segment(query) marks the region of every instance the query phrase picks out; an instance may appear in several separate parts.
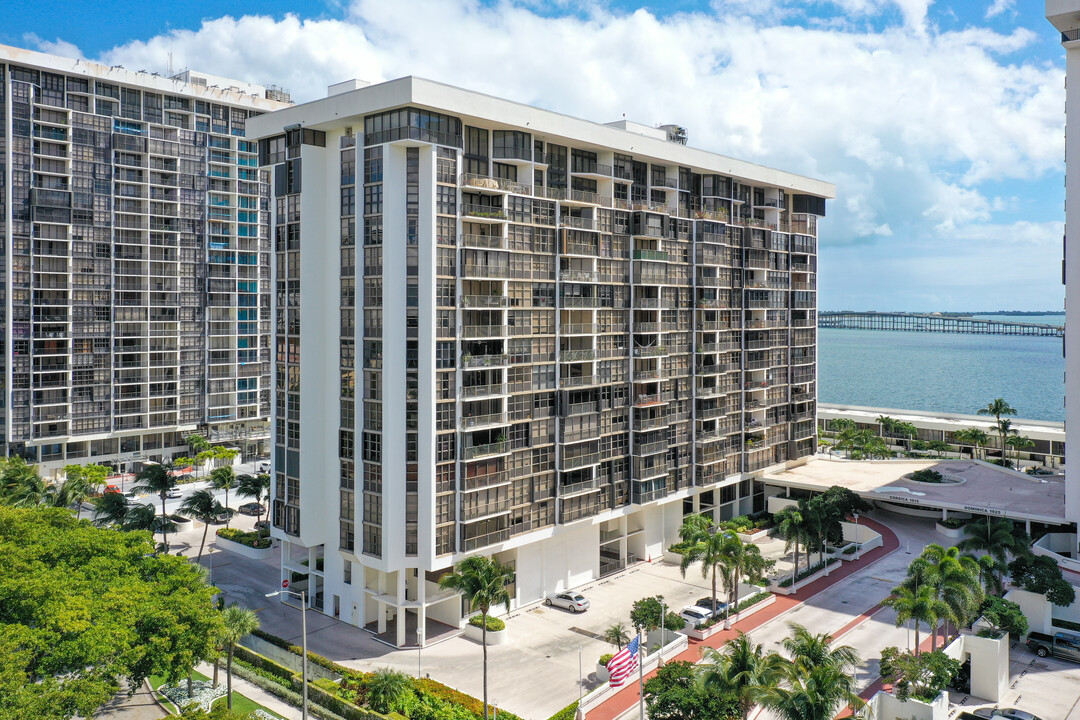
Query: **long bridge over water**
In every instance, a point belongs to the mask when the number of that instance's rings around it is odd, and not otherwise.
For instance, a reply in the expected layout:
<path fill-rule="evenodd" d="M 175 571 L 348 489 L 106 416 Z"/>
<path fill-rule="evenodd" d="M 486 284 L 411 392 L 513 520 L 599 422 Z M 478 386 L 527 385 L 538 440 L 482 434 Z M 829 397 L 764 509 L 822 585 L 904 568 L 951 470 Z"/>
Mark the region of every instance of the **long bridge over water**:
<path fill-rule="evenodd" d="M 1064 337 L 1064 327 L 1059 325 L 990 320 L 934 314 L 871 312 L 834 312 L 818 312 L 818 327 L 825 328 L 954 333 Z"/>

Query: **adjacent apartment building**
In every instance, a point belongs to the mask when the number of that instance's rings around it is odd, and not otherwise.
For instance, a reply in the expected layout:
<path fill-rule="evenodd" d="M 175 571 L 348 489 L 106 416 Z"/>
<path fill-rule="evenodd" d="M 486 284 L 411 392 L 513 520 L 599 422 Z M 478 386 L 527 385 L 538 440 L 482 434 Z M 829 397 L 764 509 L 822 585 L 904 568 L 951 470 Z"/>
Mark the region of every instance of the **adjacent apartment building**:
<path fill-rule="evenodd" d="M 1070 247 L 1067 240 L 1070 226 L 1080 226 L 1080 148 L 1080 137 L 1075 130 L 1071 137 L 1066 132 L 1065 143 L 1066 174 L 1065 221 L 1066 225 L 1063 240 L 1062 280 L 1067 298 L 1073 298 L 1073 305 L 1066 305 L 1066 334 L 1064 338 L 1066 411 L 1066 447 L 1080 448 L 1080 331 L 1080 271 L 1080 243 L 1076 242 Z M 1066 75 L 1074 78 L 1075 83 L 1080 76 L 1080 0 L 1045 0 L 1045 16 L 1060 33 L 1060 40 L 1066 52 Z M 1066 519 L 1080 524 L 1080 483 L 1075 474 L 1066 472 Z M 1080 116 L 1080 94 L 1066 89 L 1066 123 L 1071 116 L 1075 123 Z M 1070 396 L 1074 399 L 1071 405 L 1067 402 Z"/>
<path fill-rule="evenodd" d="M 68 463 L 111 462 L 124 467 L 134 460 L 166 460 L 185 450 L 184 436 L 196 431 L 234 444 L 250 456 L 268 450 L 270 398 L 270 331 L 268 185 L 260 179 L 255 141 L 245 139 L 248 118 L 289 105 L 280 91 L 194 72 L 167 77 L 0 45 L 0 220 L 3 332 L 0 359 L 0 450 L 38 462 L 47 474 Z"/>
<path fill-rule="evenodd" d="M 249 120 L 248 137 L 259 138 L 260 165 L 272 172 L 274 437 L 273 534 L 282 540 L 282 578 L 308 590 L 311 605 L 401 646 L 414 643 L 418 621 L 431 637 L 462 619 L 461 599 L 437 589 L 437 578 L 463 556 L 483 552 L 517 568 L 515 607 L 660 555 L 687 512 L 713 512 L 719 520 L 763 507 L 751 478 L 756 472 L 801 460 L 815 452 L 817 228 L 834 185 L 690 148 L 682 127 L 594 123 L 409 76 L 373 86 L 354 81 L 331 87 L 329 97 Z"/>

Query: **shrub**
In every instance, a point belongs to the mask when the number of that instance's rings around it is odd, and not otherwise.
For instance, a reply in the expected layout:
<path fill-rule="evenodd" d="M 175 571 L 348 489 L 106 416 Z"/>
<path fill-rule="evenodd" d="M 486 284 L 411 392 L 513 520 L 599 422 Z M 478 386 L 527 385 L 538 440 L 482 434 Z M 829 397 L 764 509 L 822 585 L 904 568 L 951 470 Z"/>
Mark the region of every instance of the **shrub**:
<path fill-rule="evenodd" d="M 940 483 L 944 482 L 944 476 L 939 472 L 930 468 L 926 468 L 912 473 L 909 477 L 914 481 L 928 483 Z"/>
<path fill-rule="evenodd" d="M 340 688 L 339 683 L 336 682 L 327 678 L 316 678 L 310 682 L 323 690 L 332 693 L 337 693 Z"/>
<path fill-rule="evenodd" d="M 564 708 L 553 715 L 547 720 L 575 720 L 577 713 L 578 701 L 574 701 L 572 704 Z"/>
<path fill-rule="evenodd" d="M 487 616 L 487 632 L 498 632 L 504 630 L 506 626 L 504 621 L 498 618 Z M 484 626 L 484 616 L 480 614 L 472 616 L 469 620 L 469 624 L 474 627 L 481 628 Z"/>
<path fill-rule="evenodd" d="M 851 555 L 855 553 L 858 548 L 854 545 L 850 545 L 842 551 L 842 555 Z"/>
<path fill-rule="evenodd" d="M 796 583 L 817 572 L 823 569 L 826 565 L 830 565 L 841 561 L 836 558 L 827 558 L 824 564 L 820 562 L 799 572 L 794 581 Z M 779 587 L 790 587 L 793 583 L 790 576 L 780 580 Z"/>
<path fill-rule="evenodd" d="M 615 655 L 612 653 L 606 653 L 601 655 L 598 660 L 598 664 L 606 666 Z"/>
<path fill-rule="evenodd" d="M 969 520 L 956 518 L 947 518 L 949 519 L 936 521 L 942 526 L 951 529 L 960 529 L 968 524 Z"/>
<path fill-rule="evenodd" d="M 216 531 L 217 536 L 221 538 L 242 544 L 246 546 L 258 549 L 265 549 L 271 547 L 272 542 L 270 538 L 261 534 L 260 532 L 247 532 L 234 528 L 221 528 Z"/>
<path fill-rule="evenodd" d="M 735 614 L 752 606 L 772 596 L 771 592 L 760 592 L 741 600 L 735 608 L 731 610 L 731 614 Z M 724 616 L 712 618 L 706 622 L 697 624 L 694 629 L 702 630 L 707 629 L 718 623 L 723 621 Z"/>

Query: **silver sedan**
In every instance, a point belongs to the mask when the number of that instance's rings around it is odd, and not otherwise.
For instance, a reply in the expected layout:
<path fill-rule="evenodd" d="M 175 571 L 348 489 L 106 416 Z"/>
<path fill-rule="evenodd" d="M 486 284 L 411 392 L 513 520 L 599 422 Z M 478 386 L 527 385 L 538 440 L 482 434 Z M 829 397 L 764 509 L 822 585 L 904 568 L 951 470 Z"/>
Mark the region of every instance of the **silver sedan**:
<path fill-rule="evenodd" d="M 589 600 L 579 593 L 573 592 L 563 592 L 549 595 L 545 601 L 545 605 L 550 606 L 557 606 L 568 610 L 572 613 L 587 610 L 590 606 Z"/>

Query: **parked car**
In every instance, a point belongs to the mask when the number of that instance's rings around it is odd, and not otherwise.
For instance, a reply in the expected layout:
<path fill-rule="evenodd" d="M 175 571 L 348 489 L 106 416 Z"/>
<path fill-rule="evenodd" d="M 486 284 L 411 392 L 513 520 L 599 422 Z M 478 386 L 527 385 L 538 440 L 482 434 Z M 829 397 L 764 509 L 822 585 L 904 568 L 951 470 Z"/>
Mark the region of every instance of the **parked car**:
<path fill-rule="evenodd" d="M 139 495 L 133 490 L 128 490 L 123 493 L 123 495 L 129 502 L 136 499 Z"/>
<path fill-rule="evenodd" d="M 257 469 L 259 473 L 268 473 L 270 469 L 270 464 L 265 462 L 259 464 Z"/>
<path fill-rule="evenodd" d="M 565 592 L 548 595 L 544 603 L 545 605 L 563 608 L 573 613 L 587 610 L 590 606 L 589 600 L 579 593 L 575 592 Z"/>
<path fill-rule="evenodd" d="M 175 486 L 170 488 L 166 492 L 166 497 L 169 498 L 173 498 L 173 499 L 182 497 L 183 491 L 179 486 Z"/>
<path fill-rule="evenodd" d="M 1028 712 L 1015 708 L 980 708 L 973 711 L 973 716 L 977 718 L 985 718 L 989 720 L 997 719 L 1006 720 L 1040 720 L 1040 718 Z"/>
<path fill-rule="evenodd" d="M 269 530 L 270 524 L 268 520 L 258 520 L 254 525 L 254 530 Z"/>
<path fill-rule="evenodd" d="M 714 605 L 712 597 L 704 597 L 699 599 L 695 602 L 695 606 L 712 610 L 714 615 L 719 615 L 723 613 L 727 606 L 726 603 L 718 599 L 716 600 Z"/>
<path fill-rule="evenodd" d="M 236 511 L 231 508 L 224 508 L 223 511 L 216 516 L 211 521 L 212 523 L 217 524 L 225 523 L 232 518 Z"/>
<path fill-rule="evenodd" d="M 1026 642 L 1027 648 L 1040 657 L 1044 658 L 1052 655 L 1056 657 L 1077 662 L 1080 662 L 1080 635 L 1069 633 L 1059 632 L 1053 635 L 1036 632 L 1030 632 Z"/>
<path fill-rule="evenodd" d="M 119 487 L 115 485 L 109 484 L 104 489 L 103 493 L 119 493 L 120 491 Z"/>
<path fill-rule="evenodd" d="M 250 502 L 239 506 L 238 511 L 243 514 L 255 516 L 259 516 L 265 513 L 266 509 L 264 505 L 254 502 Z"/>
<path fill-rule="evenodd" d="M 687 606 L 682 609 L 680 616 L 688 623 L 695 626 L 708 621 L 714 616 L 714 612 L 706 607 L 692 606 Z"/>

